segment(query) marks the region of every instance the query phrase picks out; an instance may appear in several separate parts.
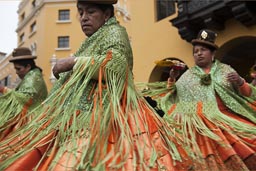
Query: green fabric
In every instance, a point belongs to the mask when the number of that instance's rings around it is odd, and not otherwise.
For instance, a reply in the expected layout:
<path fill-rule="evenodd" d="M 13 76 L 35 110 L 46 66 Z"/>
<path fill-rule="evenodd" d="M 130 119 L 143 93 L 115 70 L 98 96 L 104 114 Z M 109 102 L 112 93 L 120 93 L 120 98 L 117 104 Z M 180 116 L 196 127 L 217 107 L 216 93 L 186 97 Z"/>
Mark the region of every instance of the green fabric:
<path fill-rule="evenodd" d="M 8 156 L 1 164 L 0 169 L 4 168 L 17 159 L 33 149 L 32 147 L 39 141 L 54 131 L 58 130 L 56 137 L 50 140 L 59 148 L 54 158 L 50 163 L 49 169 L 53 168 L 58 160 L 62 157 L 65 150 L 67 150 L 75 155 L 81 154 L 82 158 L 73 169 L 82 170 L 105 170 L 105 165 L 108 158 L 113 154 L 107 152 L 107 146 L 110 134 L 113 132 L 116 139 L 115 151 L 116 151 L 115 157 L 112 163 L 112 168 L 122 168 L 123 164 L 128 159 L 130 150 L 134 149 L 134 144 L 137 143 L 138 151 L 138 158 L 134 157 L 133 163 L 139 163 L 143 166 L 148 167 L 156 162 L 156 150 L 151 154 L 149 166 L 144 163 L 143 144 L 139 144 L 133 136 L 130 126 L 127 122 L 128 116 L 132 115 L 134 118 L 133 129 L 140 133 L 142 124 L 148 132 L 150 129 L 146 123 L 138 123 L 140 117 L 145 117 L 146 113 L 140 110 L 141 108 L 139 101 L 143 101 L 145 105 L 147 105 L 145 101 L 135 90 L 132 71 L 133 61 L 132 51 L 129 42 L 128 36 L 124 28 L 119 25 L 114 17 L 113 17 L 95 33 L 84 41 L 79 49 L 75 54 L 78 59 L 72 71 L 62 74 L 60 79 L 55 84 L 49 96 L 44 103 L 29 114 L 37 116 L 34 121 L 25 126 L 14 134 L 7 140 L 0 143 L 0 146 L 4 146 L 14 139 L 18 137 L 20 132 L 30 132 L 29 135 L 14 145 L 16 148 L 27 140 L 31 142 L 12 156 Z M 161 123 L 157 115 L 152 112 L 152 116 L 160 130 L 160 135 L 166 134 L 162 138 L 167 144 L 169 150 L 174 160 L 182 160 L 172 140 L 174 136 L 172 132 L 167 128 L 161 128 L 163 123 Z M 97 80 L 91 79 L 98 69 L 102 74 L 103 80 Z M 76 142 L 80 138 L 86 138 L 89 144 L 77 146 Z M 109 55 L 112 59 L 105 61 Z M 100 92 L 101 84 L 103 85 L 102 93 Z M 77 152 L 79 147 L 81 153 Z M 117 162 L 120 156 L 121 161 Z M 45 128 L 39 132 L 42 127 Z M 126 103 L 125 107 L 122 103 Z"/>
<path fill-rule="evenodd" d="M 8 90 L 4 95 L 0 96 L 0 131 L 2 131 L 7 127 L 5 127 L 8 121 L 20 114 L 20 113 L 26 104 L 27 106 L 29 111 L 33 109 L 43 101 L 47 96 L 47 88 L 40 70 L 36 68 L 37 69 L 30 70 L 25 76 L 14 90 L 8 89 Z"/>
<path fill-rule="evenodd" d="M 197 113 L 198 107 L 197 109 L 198 102 L 203 103 L 202 112 L 205 117 L 220 128 L 233 133 L 241 137 L 243 136 L 248 137 L 256 135 L 256 127 L 241 122 L 221 113 L 217 105 L 216 94 L 218 94 L 221 99 L 231 112 L 235 113 L 244 117 L 251 121 L 252 123 L 256 123 L 256 116 L 255 105 L 256 95 L 255 97 L 256 88 L 251 86 L 252 90 L 252 95 L 249 97 L 242 96 L 239 91 L 238 87 L 234 87 L 226 78 L 227 73 L 235 71 L 229 66 L 216 61 L 213 65 L 210 72 L 211 82 L 209 85 L 202 84 L 200 79 L 206 76 L 203 70 L 197 66 L 193 67 L 185 72 L 179 79 L 171 89 L 176 91 L 170 91 L 165 97 L 161 98 L 161 107 L 165 112 L 164 119 L 168 122 L 173 123 L 175 121 L 181 128 L 180 132 L 182 132 L 184 140 L 188 143 L 192 142 L 195 149 L 198 148 L 196 144 L 194 131 L 219 141 L 219 137 L 215 135 L 211 129 L 205 124 Z M 173 105 L 176 105 L 175 109 L 169 115 L 168 112 Z M 254 109 L 250 106 L 254 104 Z"/>

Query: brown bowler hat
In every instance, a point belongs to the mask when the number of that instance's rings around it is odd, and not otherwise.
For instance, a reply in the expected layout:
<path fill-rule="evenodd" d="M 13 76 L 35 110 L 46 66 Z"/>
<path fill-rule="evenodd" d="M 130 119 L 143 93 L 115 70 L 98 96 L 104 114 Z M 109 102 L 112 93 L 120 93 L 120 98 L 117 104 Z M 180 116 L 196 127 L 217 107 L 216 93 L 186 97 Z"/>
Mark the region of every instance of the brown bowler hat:
<path fill-rule="evenodd" d="M 199 44 L 203 44 L 211 47 L 215 49 L 218 49 L 218 47 L 215 43 L 215 38 L 216 40 L 217 35 L 216 33 L 210 30 L 204 29 L 202 29 L 198 34 L 197 38 L 192 40 L 191 44 L 192 43 L 194 45 Z"/>
<path fill-rule="evenodd" d="M 78 0 L 78 2 L 85 2 L 99 4 L 116 4 L 118 0 Z"/>
<path fill-rule="evenodd" d="M 11 59 L 8 61 L 13 62 L 21 60 L 32 59 L 36 59 L 36 56 L 33 56 L 29 48 L 23 47 L 19 47 L 21 48 L 17 48 L 13 50 Z"/>

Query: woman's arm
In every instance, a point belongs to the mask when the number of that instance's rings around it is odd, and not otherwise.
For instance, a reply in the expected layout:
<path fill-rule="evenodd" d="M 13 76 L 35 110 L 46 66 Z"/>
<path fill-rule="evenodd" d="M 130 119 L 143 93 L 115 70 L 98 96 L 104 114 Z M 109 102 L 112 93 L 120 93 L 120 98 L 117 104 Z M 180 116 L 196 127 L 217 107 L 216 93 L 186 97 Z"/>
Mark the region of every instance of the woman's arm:
<path fill-rule="evenodd" d="M 252 91 L 250 87 L 246 81 L 241 77 L 239 75 L 237 72 L 230 72 L 229 74 L 228 72 L 227 79 L 227 80 L 237 87 L 238 87 L 239 92 L 244 96 L 248 96 L 247 97 L 251 96 Z"/>
<path fill-rule="evenodd" d="M 52 71 L 54 75 L 58 80 L 59 78 L 59 74 L 65 72 L 72 70 L 74 65 L 75 65 L 77 58 L 75 57 L 67 57 L 69 58 L 58 59 L 57 62 L 53 68 Z"/>

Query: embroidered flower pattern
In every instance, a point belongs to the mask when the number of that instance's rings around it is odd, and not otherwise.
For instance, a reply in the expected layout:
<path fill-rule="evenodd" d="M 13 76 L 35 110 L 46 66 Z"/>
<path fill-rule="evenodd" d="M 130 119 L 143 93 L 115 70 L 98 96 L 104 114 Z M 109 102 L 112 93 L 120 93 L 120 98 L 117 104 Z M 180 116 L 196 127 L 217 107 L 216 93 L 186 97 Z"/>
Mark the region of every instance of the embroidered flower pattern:
<path fill-rule="evenodd" d="M 212 80 L 211 79 L 211 75 L 209 74 L 205 74 L 201 76 L 201 77 L 200 83 L 203 85 L 210 85 Z"/>

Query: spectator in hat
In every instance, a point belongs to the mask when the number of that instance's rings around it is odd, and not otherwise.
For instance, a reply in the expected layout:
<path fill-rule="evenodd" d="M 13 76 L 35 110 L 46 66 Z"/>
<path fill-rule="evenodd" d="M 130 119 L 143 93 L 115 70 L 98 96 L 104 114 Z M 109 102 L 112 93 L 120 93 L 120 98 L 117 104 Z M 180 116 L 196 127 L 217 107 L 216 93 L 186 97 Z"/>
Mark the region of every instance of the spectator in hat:
<path fill-rule="evenodd" d="M 222 63 L 213 57 L 218 47 L 215 43 L 216 33 L 210 30 L 204 29 L 199 32 L 196 39 L 192 40 L 193 50 L 193 56 L 195 65 L 189 69 L 177 80 L 176 79 L 179 74 L 179 70 L 174 69 L 170 70 L 170 76 L 168 80 L 168 86 L 171 91 L 164 96 L 161 100 L 161 107 L 165 113 L 164 119 L 172 126 L 173 120 L 179 125 L 185 142 L 192 147 L 191 153 L 198 157 L 198 161 L 201 161 L 201 165 L 197 166 L 196 170 L 255 170 L 256 152 L 256 98 L 256 91 L 254 87 L 249 84 L 230 66 Z"/>
<path fill-rule="evenodd" d="M 25 123 L 25 120 L 22 119 L 26 113 L 34 108 L 42 102 L 46 98 L 47 94 L 47 89 L 42 75 L 42 71 L 35 63 L 36 56 L 33 56 L 28 48 L 24 47 L 14 49 L 12 53 L 12 57 L 9 61 L 13 63 L 15 69 L 17 74 L 21 81 L 15 89 L 10 89 L 4 86 L 0 85 L 0 92 L 3 93 L 3 96 L 0 96 L 0 139 L 2 139 L 8 135 L 13 129 L 17 129 L 18 125 L 23 125 L 20 123 Z"/>
<path fill-rule="evenodd" d="M 58 79 L 46 101 L 32 112 L 38 119 L 33 121 L 22 128 L 5 141 L 0 142 L 0 170 L 97 170 L 101 171 L 108 170 L 187 170 L 191 167 L 192 163 L 184 149 L 179 144 L 178 134 L 173 134 L 173 128 L 168 127 L 155 111 L 135 89 L 132 72 L 133 62 L 133 55 L 128 36 L 124 27 L 120 26 L 114 15 L 114 5 L 118 0 L 77 0 L 77 7 L 82 30 L 87 37 L 73 57 L 60 59 L 54 67 L 53 72 Z M 25 133 L 25 136 L 17 136 L 19 132 Z"/>

